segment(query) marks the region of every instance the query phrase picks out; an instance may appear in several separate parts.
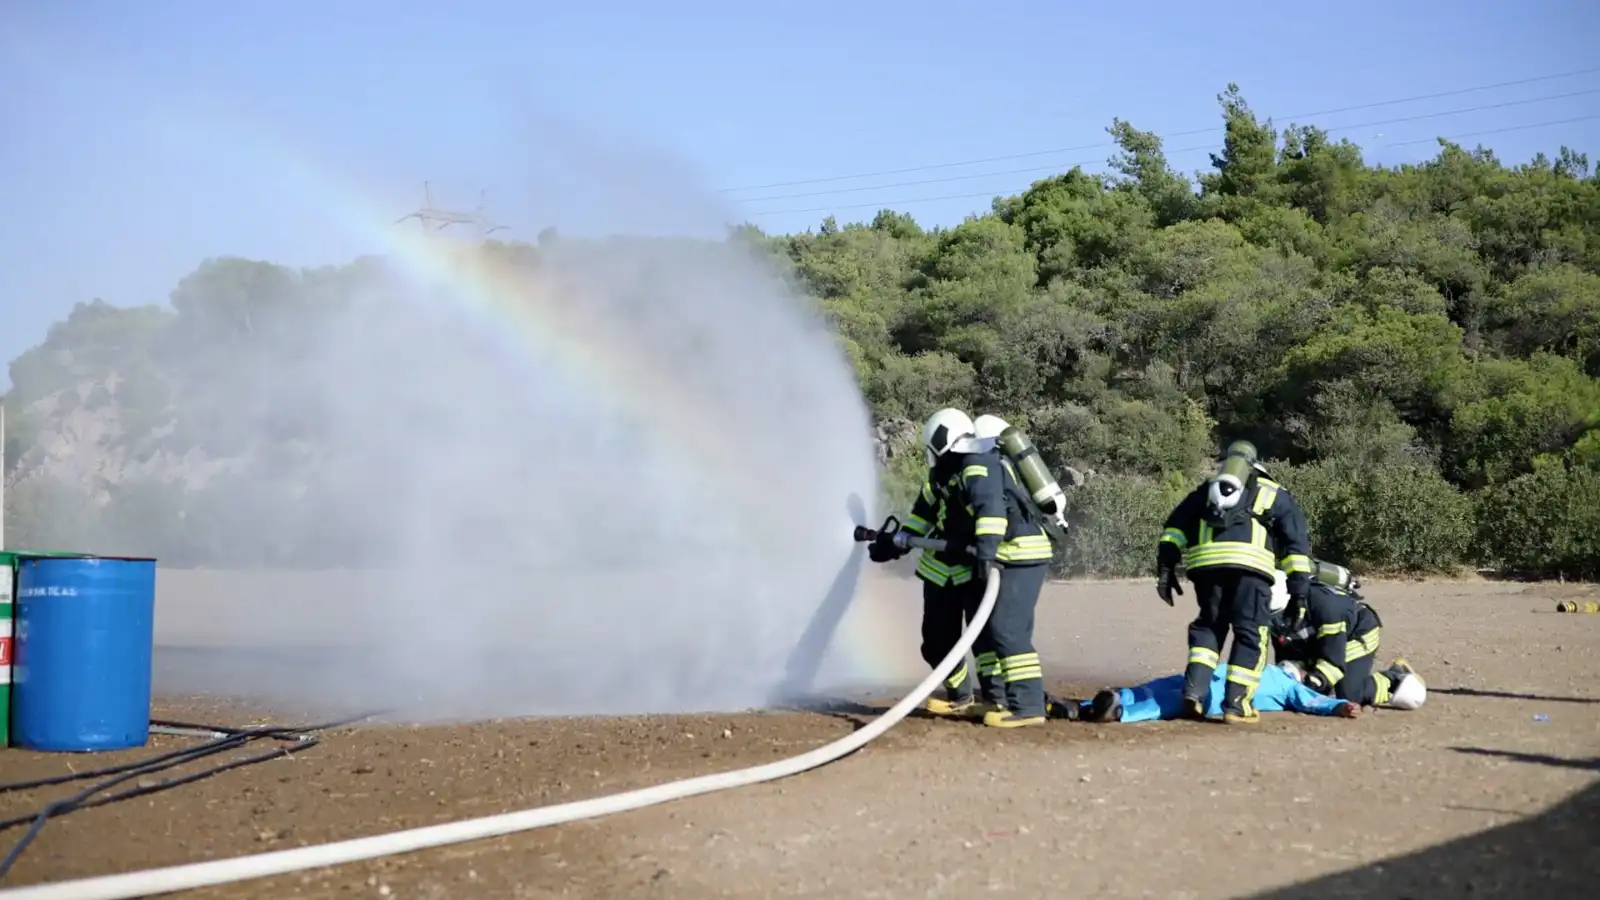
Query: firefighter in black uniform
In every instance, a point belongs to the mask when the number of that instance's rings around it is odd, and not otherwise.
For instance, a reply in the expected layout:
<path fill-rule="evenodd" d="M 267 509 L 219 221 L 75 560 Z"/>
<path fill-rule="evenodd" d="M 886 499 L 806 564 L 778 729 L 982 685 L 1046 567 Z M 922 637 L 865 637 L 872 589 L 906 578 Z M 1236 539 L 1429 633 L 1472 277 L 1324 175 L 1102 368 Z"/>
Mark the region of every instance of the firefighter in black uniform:
<path fill-rule="evenodd" d="M 922 551 L 916 575 L 924 582 L 923 657 L 930 666 L 938 663 L 959 638 L 964 619 L 969 620 L 979 606 L 990 566 L 1005 568 L 993 614 L 974 644 L 986 726 L 1013 727 L 1043 723 L 1046 715 L 1041 663 L 1032 642 L 1035 609 L 1052 554 L 1050 541 L 998 451 L 976 440 L 972 420 L 960 410 L 946 409 L 935 413 L 924 426 L 923 440 L 930 466 L 928 477 L 901 530 L 914 535 L 935 534 L 951 542 L 952 548 L 937 554 Z M 945 700 L 930 699 L 928 709 L 936 713 L 961 713 L 974 708 L 966 672 L 959 668 L 947 682 Z M 873 561 L 893 559 L 902 553 L 886 535 L 868 550 Z"/>
<path fill-rule="evenodd" d="M 1399 658 L 1385 671 L 1373 672 L 1381 640 L 1382 619 L 1358 592 L 1359 582 L 1347 568 L 1324 561 L 1313 561 L 1314 576 L 1304 602 L 1298 603 L 1292 598 L 1274 594 L 1272 628 L 1275 660 L 1295 663 L 1303 673 L 1302 683 L 1323 694 L 1364 706 L 1386 705 L 1403 682 L 1416 674 L 1407 663 Z"/>
<path fill-rule="evenodd" d="M 1199 614 L 1189 627 L 1189 658 L 1185 672 L 1184 713 L 1189 718 L 1204 719 L 1211 679 L 1230 628 L 1233 636 L 1222 716 L 1227 723 L 1252 723 L 1260 720 L 1252 700 L 1267 658 L 1270 594 L 1276 570 L 1286 572 L 1289 594 L 1303 602 L 1309 588 L 1311 569 L 1309 536 L 1304 514 L 1288 490 L 1267 478 L 1252 443 L 1237 440 L 1227 447 L 1218 474 L 1185 497 L 1169 515 L 1158 546 L 1158 595 L 1171 606 L 1173 593 L 1182 593 L 1176 569 L 1181 559 L 1196 590 Z"/>

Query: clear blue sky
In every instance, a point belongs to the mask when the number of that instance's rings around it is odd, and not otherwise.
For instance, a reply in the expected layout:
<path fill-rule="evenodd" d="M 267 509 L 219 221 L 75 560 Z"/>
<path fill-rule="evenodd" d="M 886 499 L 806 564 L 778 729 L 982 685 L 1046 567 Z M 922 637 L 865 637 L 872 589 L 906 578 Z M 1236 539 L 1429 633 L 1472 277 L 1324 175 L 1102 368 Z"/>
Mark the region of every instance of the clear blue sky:
<path fill-rule="evenodd" d="M 583 230 L 523 196 L 540 130 L 525 111 L 547 108 L 608 132 L 609 147 L 645 140 L 688 161 L 709 188 L 743 187 L 1098 145 L 1113 115 L 1164 135 L 1217 126 L 1215 94 L 1235 80 L 1260 114 L 1283 117 L 1600 67 L 1600 2 L 1359 0 L 1331 5 L 1268 3 L 868 0 L 778 3 L 435 0 L 9 0 L 0 7 L 0 248 L 1 360 L 32 346 L 76 302 L 98 297 L 119 305 L 164 301 L 173 284 L 206 256 L 234 254 L 298 265 L 337 263 L 382 246 L 374 229 L 353 223 L 398 217 L 418 205 L 422 180 L 432 179 L 440 205 L 470 208 L 487 187 L 491 215 L 528 240 L 545 224 Z M 1600 119 L 1529 129 L 1520 126 L 1600 114 L 1600 93 L 1523 102 L 1600 88 L 1600 72 L 1302 119 L 1359 142 L 1381 163 L 1431 157 L 1431 137 L 1467 135 L 1515 163 L 1565 143 L 1600 156 Z M 833 211 L 842 219 L 866 218 L 886 200 L 931 224 L 949 224 L 1048 173 L 1008 170 L 1104 161 L 1107 147 L 1009 160 L 724 194 L 768 231 L 805 230 Z M 1186 172 L 1204 168 L 1218 132 L 1170 137 L 1173 162 Z M 1398 122 L 1392 120 L 1497 104 L 1510 105 Z"/>

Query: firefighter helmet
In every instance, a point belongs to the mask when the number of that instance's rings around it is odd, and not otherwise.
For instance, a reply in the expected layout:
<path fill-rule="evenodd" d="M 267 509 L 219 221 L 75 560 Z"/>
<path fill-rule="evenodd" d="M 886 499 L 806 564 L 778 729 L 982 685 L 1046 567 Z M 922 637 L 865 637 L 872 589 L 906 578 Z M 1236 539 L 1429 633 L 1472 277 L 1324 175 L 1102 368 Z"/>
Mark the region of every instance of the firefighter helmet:
<path fill-rule="evenodd" d="M 922 432 L 922 440 L 928 465 L 933 466 L 942 455 L 951 452 L 972 452 L 978 449 L 975 434 L 975 426 L 972 420 L 966 413 L 954 408 L 945 408 L 936 412 L 925 422 Z"/>

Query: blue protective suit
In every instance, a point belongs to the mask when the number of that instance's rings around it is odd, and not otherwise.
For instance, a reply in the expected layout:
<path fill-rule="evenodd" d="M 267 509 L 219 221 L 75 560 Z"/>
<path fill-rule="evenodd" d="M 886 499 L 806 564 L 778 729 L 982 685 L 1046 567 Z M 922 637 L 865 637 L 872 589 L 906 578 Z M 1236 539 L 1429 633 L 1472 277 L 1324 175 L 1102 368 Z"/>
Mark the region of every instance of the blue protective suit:
<path fill-rule="evenodd" d="M 1324 696 L 1298 682 L 1275 665 L 1269 665 L 1263 670 L 1253 702 L 1259 712 L 1289 711 L 1324 716 L 1332 715 L 1345 701 Z M 1178 674 L 1153 680 L 1138 686 L 1119 689 L 1122 710 L 1119 722 L 1126 723 L 1179 718 L 1185 676 Z M 1207 713 L 1211 716 L 1221 716 L 1221 706 L 1226 688 L 1227 664 L 1217 666 L 1212 679 Z"/>

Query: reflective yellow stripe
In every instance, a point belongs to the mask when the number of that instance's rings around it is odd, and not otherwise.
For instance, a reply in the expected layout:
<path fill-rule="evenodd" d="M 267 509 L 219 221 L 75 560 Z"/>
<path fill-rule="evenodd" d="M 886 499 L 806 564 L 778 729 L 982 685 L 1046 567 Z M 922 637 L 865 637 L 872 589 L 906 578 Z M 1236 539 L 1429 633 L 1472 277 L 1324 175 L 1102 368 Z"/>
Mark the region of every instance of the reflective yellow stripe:
<path fill-rule="evenodd" d="M 1230 541 L 1201 544 L 1184 551 L 1185 566 L 1190 570 L 1222 565 L 1243 566 L 1271 576 L 1274 570 L 1274 561 L 1271 553 L 1263 547 Z"/>
<path fill-rule="evenodd" d="M 1346 663 L 1377 652 L 1379 648 L 1381 637 L 1381 628 L 1375 628 L 1370 631 L 1348 642 L 1346 649 Z"/>
<path fill-rule="evenodd" d="M 919 516 L 909 514 L 901 526 L 907 531 L 920 536 L 925 536 L 928 532 L 930 525 L 927 521 Z"/>
<path fill-rule="evenodd" d="M 1325 637 L 1335 635 L 1347 631 L 1347 624 L 1343 621 L 1333 624 L 1319 626 L 1316 633 L 1318 637 Z"/>
<path fill-rule="evenodd" d="M 1199 524 L 1197 544 L 1184 550 L 1185 565 L 1190 571 L 1218 566 L 1232 566 L 1250 569 L 1271 577 L 1276 568 L 1272 553 L 1267 548 L 1267 533 L 1260 521 L 1252 516 L 1250 523 L 1250 541 L 1213 541 L 1214 530 L 1210 523 L 1202 519 Z M 1255 502 L 1251 507 L 1257 513 L 1263 513 L 1270 508 L 1277 495 L 1277 485 L 1261 479 Z M 1169 537 L 1164 532 L 1163 541 Z"/>
<path fill-rule="evenodd" d="M 1160 542 L 1171 543 L 1177 546 L 1180 550 L 1187 547 L 1187 538 L 1185 534 L 1181 529 L 1175 528 L 1166 528 L 1161 537 Z"/>
<path fill-rule="evenodd" d="M 1002 671 L 1002 665 L 996 653 L 989 652 L 976 655 L 976 660 L 979 670 L 980 676 L 990 676 L 999 675 Z"/>
<path fill-rule="evenodd" d="M 1315 668 L 1322 673 L 1330 686 L 1337 685 L 1343 676 L 1343 672 L 1336 666 L 1328 660 L 1319 659 L 1315 664 Z"/>
<path fill-rule="evenodd" d="M 956 671 L 946 679 L 946 685 L 952 689 L 959 689 L 966 683 L 968 675 L 968 668 L 964 662 Z"/>
<path fill-rule="evenodd" d="M 921 490 L 921 495 L 925 502 L 931 504 L 935 502 L 936 498 L 932 488 L 931 483 L 925 480 Z"/>
<path fill-rule="evenodd" d="M 1235 666 L 1230 666 L 1227 680 L 1245 687 L 1244 695 L 1241 699 L 1242 709 L 1247 715 L 1254 711 L 1253 699 L 1259 686 L 1259 681 L 1267 662 L 1267 649 L 1270 645 L 1268 627 L 1264 625 L 1257 627 L 1260 650 L 1256 664 L 1252 670 L 1244 671 Z"/>
<path fill-rule="evenodd" d="M 1301 573 L 1309 575 L 1313 571 L 1310 557 L 1297 554 L 1291 554 L 1279 560 L 1278 567 L 1287 574 L 1294 574 Z"/>
<path fill-rule="evenodd" d="M 1029 652 L 1004 658 L 1000 661 L 1004 674 L 1004 679 L 1007 683 L 1044 677 L 1042 667 L 1037 652 Z"/>
<path fill-rule="evenodd" d="M 963 483 L 973 478 L 986 477 L 989 473 L 988 467 L 980 464 L 975 464 L 964 467 L 961 476 Z"/>
<path fill-rule="evenodd" d="M 1218 652 L 1204 647 L 1189 647 L 1189 663 L 1205 665 L 1214 668 L 1220 663 L 1220 656 Z"/>
<path fill-rule="evenodd" d="M 1275 502 L 1278 492 L 1278 485 L 1262 479 L 1257 481 L 1259 489 L 1256 500 L 1252 508 L 1255 515 L 1263 515 L 1271 509 Z"/>
<path fill-rule="evenodd" d="M 1382 705 L 1388 703 L 1391 699 L 1393 686 L 1389 677 L 1383 673 L 1374 673 L 1373 677 L 1376 685 L 1376 692 L 1374 702 L 1377 705 Z"/>
<path fill-rule="evenodd" d="M 1002 543 L 997 552 L 997 558 L 1003 562 L 1018 562 L 1051 559 L 1054 555 L 1054 549 L 1048 536 L 1043 534 L 1022 536 Z"/>
<path fill-rule="evenodd" d="M 1007 531 L 1008 519 L 1004 516 L 983 516 L 976 519 L 974 534 L 980 536 L 988 535 L 1003 536 Z"/>
<path fill-rule="evenodd" d="M 937 586 L 949 584 L 959 585 L 970 581 L 973 574 L 969 565 L 947 565 L 935 559 L 932 553 L 925 550 L 920 555 L 916 572 L 918 577 Z"/>

